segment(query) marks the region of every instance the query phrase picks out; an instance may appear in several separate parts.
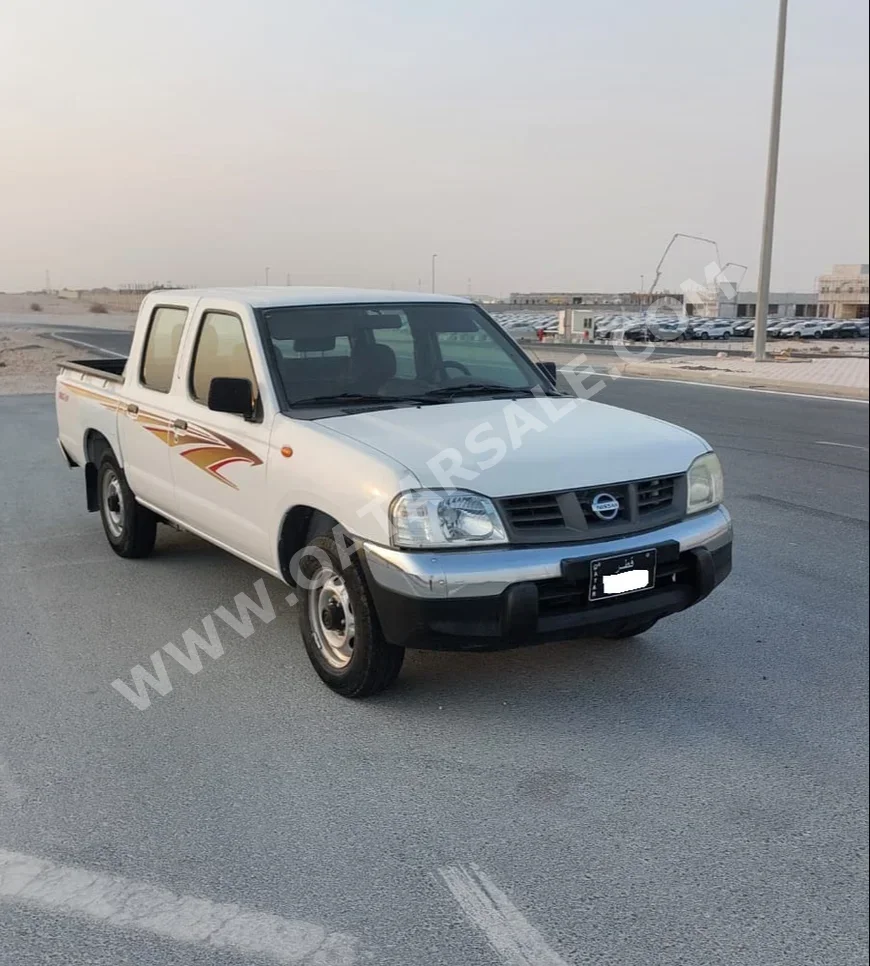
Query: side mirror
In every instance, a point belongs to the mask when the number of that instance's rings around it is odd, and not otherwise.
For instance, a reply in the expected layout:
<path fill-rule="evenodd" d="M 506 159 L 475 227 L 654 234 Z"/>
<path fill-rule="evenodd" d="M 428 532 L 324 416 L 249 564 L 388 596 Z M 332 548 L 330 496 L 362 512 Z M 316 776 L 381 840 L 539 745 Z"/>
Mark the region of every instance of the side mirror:
<path fill-rule="evenodd" d="M 255 409 L 252 384 L 250 380 L 245 378 L 223 377 L 216 377 L 211 379 L 209 386 L 208 400 L 207 404 L 210 410 L 238 415 L 250 420 L 254 415 Z"/>
<path fill-rule="evenodd" d="M 539 369 L 547 378 L 555 387 L 557 380 L 557 370 L 556 363 L 552 362 L 538 362 L 537 365 Z"/>

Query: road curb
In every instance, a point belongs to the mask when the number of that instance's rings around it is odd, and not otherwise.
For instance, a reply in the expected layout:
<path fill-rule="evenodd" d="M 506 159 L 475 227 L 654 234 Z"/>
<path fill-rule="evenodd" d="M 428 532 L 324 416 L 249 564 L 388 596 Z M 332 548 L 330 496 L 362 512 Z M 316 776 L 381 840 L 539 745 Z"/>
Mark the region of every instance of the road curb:
<path fill-rule="evenodd" d="M 802 382 L 790 382 L 766 379 L 747 373 L 726 372 L 719 370 L 691 370 L 679 369 L 658 364 L 625 363 L 607 366 L 611 374 L 631 376 L 651 376 L 664 380 L 709 383 L 713 385 L 732 386 L 744 388 L 767 389 L 808 395 L 831 396 L 848 399 L 867 400 L 870 396 L 870 391 L 866 388 Z"/>

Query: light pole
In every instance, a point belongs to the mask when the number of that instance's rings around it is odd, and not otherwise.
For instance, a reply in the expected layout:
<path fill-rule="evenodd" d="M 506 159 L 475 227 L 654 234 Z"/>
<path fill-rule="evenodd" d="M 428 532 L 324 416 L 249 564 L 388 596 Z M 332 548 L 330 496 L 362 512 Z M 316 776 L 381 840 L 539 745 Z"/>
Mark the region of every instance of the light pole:
<path fill-rule="evenodd" d="M 437 254 L 433 253 L 431 257 L 431 290 L 434 295 L 436 288 L 436 264 Z"/>
<path fill-rule="evenodd" d="M 769 138 L 767 172 L 761 248 L 757 292 L 756 315 L 754 334 L 754 361 L 764 361 L 765 355 L 774 222 L 781 120 L 786 29 L 788 0 L 780 0 L 779 8 L 773 92 Z"/>
<path fill-rule="evenodd" d="M 265 267 L 265 285 L 268 286 L 269 282 L 269 270 L 270 272 L 269 266 Z"/>

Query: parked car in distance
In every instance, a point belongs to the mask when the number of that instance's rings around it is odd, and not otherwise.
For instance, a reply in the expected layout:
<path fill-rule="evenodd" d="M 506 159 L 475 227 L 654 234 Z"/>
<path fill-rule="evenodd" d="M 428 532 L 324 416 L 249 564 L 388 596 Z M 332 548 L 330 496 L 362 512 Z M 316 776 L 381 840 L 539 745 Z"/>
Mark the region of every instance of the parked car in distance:
<path fill-rule="evenodd" d="M 772 320 L 768 319 L 768 323 L 766 328 L 766 332 L 769 337 L 777 338 L 782 337 L 783 330 L 793 324 L 795 320 L 791 319 Z"/>
<path fill-rule="evenodd" d="M 687 334 L 688 324 L 685 320 L 673 320 L 656 323 L 651 323 L 650 326 L 655 341 L 682 341 L 688 338 Z"/>
<path fill-rule="evenodd" d="M 626 331 L 626 338 L 635 341 L 667 341 L 682 340 L 687 338 L 688 323 L 685 319 L 665 318 L 660 319 L 653 316 L 640 325 Z"/>
<path fill-rule="evenodd" d="M 645 329 L 645 324 L 638 319 L 621 319 L 610 327 L 605 334 L 605 338 L 614 341 L 632 340 L 636 338 L 644 338 L 643 333 Z"/>
<path fill-rule="evenodd" d="M 631 321 L 622 316 L 613 316 L 596 323 L 596 335 L 598 338 L 611 339 L 616 331 L 623 332 L 626 326 L 631 324 Z"/>
<path fill-rule="evenodd" d="M 785 326 L 779 330 L 779 336 L 786 338 L 821 338 L 826 330 L 833 324 L 827 320 L 814 319 L 796 322 Z"/>
<path fill-rule="evenodd" d="M 540 341 L 542 332 L 550 332 L 558 329 L 558 321 L 552 320 L 544 323 L 520 322 L 509 323 L 503 326 L 505 332 L 509 334 L 515 341 Z"/>
<path fill-rule="evenodd" d="M 845 321 L 833 321 L 822 333 L 822 338 L 841 338 L 845 339 L 866 338 L 870 335 L 870 322 L 867 320 L 849 320 Z"/>
<path fill-rule="evenodd" d="M 733 329 L 733 336 L 738 337 L 747 337 L 754 334 L 755 324 L 755 319 L 746 319 L 736 324 Z"/>
<path fill-rule="evenodd" d="M 734 323 L 730 321 L 723 321 L 715 320 L 700 325 L 694 328 L 693 333 L 693 338 L 697 339 L 722 340 L 726 340 L 730 339 L 733 333 Z"/>
<path fill-rule="evenodd" d="M 707 442 L 694 432 L 633 411 L 584 399 L 581 406 L 556 388 L 556 366 L 532 361 L 476 303 L 458 297 L 364 290 L 265 288 L 151 292 L 141 303 L 129 358 L 61 363 L 56 388 L 58 443 L 69 467 L 82 467 L 87 509 L 99 512 L 109 545 L 122 558 L 149 556 L 160 523 L 192 532 L 296 588 L 301 636 L 315 671 L 328 686 L 346 697 L 363 697 L 387 688 L 399 674 L 406 648 L 484 651 L 580 637 L 621 639 L 644 633 L 661 619 L 705 599 L 731 571 L 732 525 L 723 504 L 722 466 Z M 142 569 L 130 572 L 141 593 L 149 585 Z"/>

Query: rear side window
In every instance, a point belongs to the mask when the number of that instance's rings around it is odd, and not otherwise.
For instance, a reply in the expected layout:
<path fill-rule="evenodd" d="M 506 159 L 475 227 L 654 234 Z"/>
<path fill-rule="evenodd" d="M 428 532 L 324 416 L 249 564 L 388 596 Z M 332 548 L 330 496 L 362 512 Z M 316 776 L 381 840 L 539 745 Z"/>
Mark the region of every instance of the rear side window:
<path fill-rule="evenodd" d="M 257 386 L 241 320 L 237 316 L 216 312 L 209 312 L 204 316 L 196 346 L 192 365 L 190 388 L 194 399 L 203 404 L 207 403 L 211 379 L 218 377 L 246 378 L 251 382 L 256 400 Z"/>
<path fill-rule="evenodd" d="M 165 393 L 169 392 L 182 334 L 187 317 L 187 310 L 182 308 L 168 307 L 158 307 L 153 314 L 147 335 L 141 372 L 141 382 L 144 386 Z"/>

